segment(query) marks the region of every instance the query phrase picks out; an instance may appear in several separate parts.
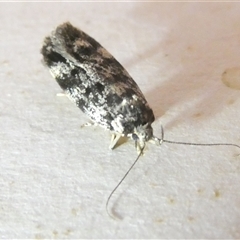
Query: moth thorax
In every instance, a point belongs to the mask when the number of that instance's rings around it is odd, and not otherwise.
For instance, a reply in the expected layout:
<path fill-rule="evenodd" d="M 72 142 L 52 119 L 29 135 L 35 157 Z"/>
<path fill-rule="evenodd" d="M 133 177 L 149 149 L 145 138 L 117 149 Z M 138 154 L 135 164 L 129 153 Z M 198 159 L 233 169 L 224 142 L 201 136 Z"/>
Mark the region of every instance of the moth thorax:
<path fill-rule="evenodd" d="M 132 132 L 132 136 L 131 136 L 134 141 L 145 142 L 146 142 L 151 139 L 152 139 L 153 135 L 153 130 L 150 124 L 148 123 L 144 125 L 141 125 L 135 128 L 133 134 Z"/>

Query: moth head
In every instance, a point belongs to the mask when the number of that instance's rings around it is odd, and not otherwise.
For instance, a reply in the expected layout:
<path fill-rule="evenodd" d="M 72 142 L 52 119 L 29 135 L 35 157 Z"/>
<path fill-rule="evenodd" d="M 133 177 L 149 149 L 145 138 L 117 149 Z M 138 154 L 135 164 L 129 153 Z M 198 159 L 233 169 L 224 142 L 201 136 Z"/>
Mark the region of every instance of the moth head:
<path fill-rule="evenodd" d="M 135 128 L 134 131 L 131 136 L 134 141 L 137 142 L 146 142 L 151 139 L 152 139 L 153 135 L 153 130 L 150 124 L 148 123 L 144 125 L 141 125 Z"/>

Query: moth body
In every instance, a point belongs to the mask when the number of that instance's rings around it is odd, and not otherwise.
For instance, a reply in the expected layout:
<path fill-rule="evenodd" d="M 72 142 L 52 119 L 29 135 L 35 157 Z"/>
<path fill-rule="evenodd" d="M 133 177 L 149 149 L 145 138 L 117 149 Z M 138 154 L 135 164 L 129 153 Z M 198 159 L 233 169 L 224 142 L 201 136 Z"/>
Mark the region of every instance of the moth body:
<path fill-rule="evenodd" d="M 135 82 L 119 62 L 104 48 L 95 40 L 82 31 L 74 27 L 68 22 L 59 26 L 52 32 L 50 36 L 46 37 L 41 52 L 43 56 L 43 62 L 49 69 L 52 75 L 66 94 L 93 122 L 102 127 L 113 132 L 114 136 L 109 147 L 113 148 L 120 136 L 124 136 L 129 137 L 135 141 L 138 148 L 143 148 L 146 142 L 154 138 L 151 125 L 155 118 L 152 110 L 149 106 L 143 94 Z"/>

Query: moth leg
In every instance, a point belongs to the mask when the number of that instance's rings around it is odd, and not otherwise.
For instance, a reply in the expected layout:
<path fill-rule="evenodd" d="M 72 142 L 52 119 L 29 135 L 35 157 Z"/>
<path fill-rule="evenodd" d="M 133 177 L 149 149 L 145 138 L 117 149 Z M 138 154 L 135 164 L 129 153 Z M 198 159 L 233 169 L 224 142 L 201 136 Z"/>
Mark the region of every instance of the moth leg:
<path fill-rule="evenodd" d="M 59 92 L 61 93 L 57 93 L 56 96 L 59 97 L 66 97 L 68 95 L 64 92 Z"/>
<path fill-rule="evenodd" d="M 155 136 L 152 137 L 149 141 L 149 142 L 154 143 L 160 145 L 164 142 L 164 130 L 162 126 L 161 127 L 161 138 L 159 138 Z"/>
<path fill-rule="evenodd" d="M 151 144 L 160 145 L 161 145 L 163 141 L 164 140 L 160 139 L 154 137 L 151 139 L 147 141 L 151 143 Z"/>
<path fill-rule="evenodd" d="M 109 149 L 113 149 L 117 143 L 120 138 L 121 138 L 121 134 L 113 133 L 111 139 L 110 146 L 109 144 Z"/>
<path fill-rule="evenodd" d="M 142 145 L 139 141 L 135 141 L 135 147 L 137 151 L 137 154 L 140 154 L 142 151 L 145 145 L 143 142 Z"/>
<path fill-rule="evenodd" d="M 90 121 L 88 122 L 87 122 L 81 125 L 81 128 L 86 127 L 93 126 L 95 126 L 98 125 Z"/>

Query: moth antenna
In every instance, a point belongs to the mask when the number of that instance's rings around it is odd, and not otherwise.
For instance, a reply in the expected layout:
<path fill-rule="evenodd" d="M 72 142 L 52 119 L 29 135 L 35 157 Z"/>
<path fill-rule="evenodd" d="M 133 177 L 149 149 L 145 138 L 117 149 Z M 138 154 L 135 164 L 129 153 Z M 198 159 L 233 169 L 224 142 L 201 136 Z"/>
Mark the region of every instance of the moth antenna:
<path fill-rule="evenodd" d="M 195 143 L 183 142 L 179 142 L 168 140 L 163 140 L 162 142 L 164 142 L 174 144 L 188 145 L 197 146 L 231 146 L 235 147 L 240 148 L 240 146 L 236 144 L 226 143 Z M 161 141 L 161 139 L 159 140 Z"/>
<path fill-rule="evenodd" d="M 124 180 L 135 165 L 138 161 L 140 157 L 143 153 L 144 147 L 145 149 L 145 143 L 144 146 L 140 149 L 140 153 L 138 155 L 136 159 L 125 174 L 116 186 L 112 191 L 109 196 L 106 203 L 106 211 L 107 213 L 110 217 L 115 219 L 114 215 L 111 214 L 108 209 L 108 206 L 111 198 L 114 193 L 118 188 Z"/>
<path fill-rule="evenodd" d="M 153 139 L 159 143 L 160 144 L 162 144 L 164 142 L 172 144 L 186 145 L 199 146 L 231 146 L 235 147 L 240 148 L 240 145 L 229 143 L 196 143 L 186 142 L 182 142 L 167 140 L 164 139 L 164 131 L 162 126 L 161 125 L 161 130 L 162 134 L 161 138 L 159 138 L 154 136 Z"/>

